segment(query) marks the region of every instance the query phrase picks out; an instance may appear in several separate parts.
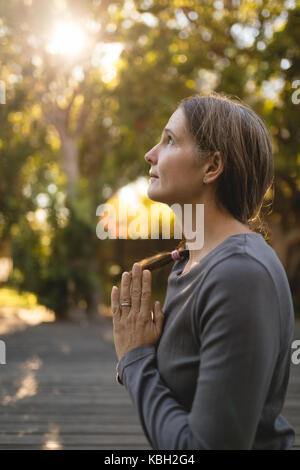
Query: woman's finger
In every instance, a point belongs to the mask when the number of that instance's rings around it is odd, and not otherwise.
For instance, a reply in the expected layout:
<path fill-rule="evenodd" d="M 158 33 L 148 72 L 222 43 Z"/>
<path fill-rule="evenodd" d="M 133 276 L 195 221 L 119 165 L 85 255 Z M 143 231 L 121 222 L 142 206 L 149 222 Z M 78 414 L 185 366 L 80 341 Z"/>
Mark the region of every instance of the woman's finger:
<path fill-rule="evenodd" d="M 113 318 L 119 319 L 120 318 L 120 314 L 119 295 L 119 291 L 117 286 L 113 286 L 111 293 L 111 306 L 112 314 Z"/>
<path fill-rule="evenodd" d="M 154 305 L 154 310 L 155 314 L 154 315 L 154 322 L 155 322 L 158 329 L 161 333 L 163 327 L 164 319 L 164 314 L 162 310 L 161 305 L 159 301 L 156 301 Z"/>
<path fill-rule="evenodd" d="M 131 295 L 132 307 L 133 311 L 138 312 L 140 311 L 141 297 L 141 293 L 142 273 L 142 269 L 140 265 L 138 263 L 134 263 L 132 271 L 132 284 Z"/>
<path fill-rule="evenodd" d="M 130 287 L 130 281 L 131 281 L 129 273 L 125 271 L 122 275 L 121 282 L 121 288 L 120 303 L 125 302 L 131 302 Z M 121 314 L 122 315 L 128 315 L 129 311 L 131 310 L 131 306 L 127 306 L 120 306 Z"/>
<path fill-rule="evenodd" d="M 142 274 L 142 286 L 141 301 L 140 312 L 141 310 L 141 315 L 148 318 L 151 310 L 151 272 L 148 270 L 144 270 Z"/>

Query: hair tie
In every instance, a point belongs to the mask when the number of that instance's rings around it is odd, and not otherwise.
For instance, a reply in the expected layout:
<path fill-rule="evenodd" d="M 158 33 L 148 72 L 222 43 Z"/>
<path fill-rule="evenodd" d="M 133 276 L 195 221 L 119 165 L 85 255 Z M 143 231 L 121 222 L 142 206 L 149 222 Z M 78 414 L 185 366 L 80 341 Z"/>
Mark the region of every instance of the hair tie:
<path fill-rule="evenodd" d="M 179 251 L 177 250 L 173 250 L 171 254 L 172 257 L 174 261 L 181 259 L 181 255 Z"/>

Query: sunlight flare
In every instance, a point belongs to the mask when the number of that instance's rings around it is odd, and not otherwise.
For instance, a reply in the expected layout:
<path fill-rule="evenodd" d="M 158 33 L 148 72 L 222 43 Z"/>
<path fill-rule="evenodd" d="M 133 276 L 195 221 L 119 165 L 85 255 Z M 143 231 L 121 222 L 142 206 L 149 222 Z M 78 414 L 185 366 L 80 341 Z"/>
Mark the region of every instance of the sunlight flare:
<path fill-rule="evenodd" d="M 63 21 L 55 24 L 52 31 L 51 38 L 48 44 L 47 49 L 52 55 L 57 54 L 65 56 L 74 56 L 80 53 L 85 45 L 87 40 L 83 30 L 79 25 L 74 22 Z"/>

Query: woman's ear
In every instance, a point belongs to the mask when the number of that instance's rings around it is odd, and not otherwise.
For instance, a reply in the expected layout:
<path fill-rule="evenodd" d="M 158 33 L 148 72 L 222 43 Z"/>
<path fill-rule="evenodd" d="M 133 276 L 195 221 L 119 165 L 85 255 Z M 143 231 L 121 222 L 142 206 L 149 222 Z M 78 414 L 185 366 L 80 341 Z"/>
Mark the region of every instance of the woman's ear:
<path fill-rule="evenodd" d="M 211 183 L 215 181 L 220 175 L 223 172 L 224 168 L 224 164 L 222 155 L 219 151 L 215 151 L 211 156 L 206 166 L 207 168 L 205 171 L 203 181 L 205 183 Z"/>

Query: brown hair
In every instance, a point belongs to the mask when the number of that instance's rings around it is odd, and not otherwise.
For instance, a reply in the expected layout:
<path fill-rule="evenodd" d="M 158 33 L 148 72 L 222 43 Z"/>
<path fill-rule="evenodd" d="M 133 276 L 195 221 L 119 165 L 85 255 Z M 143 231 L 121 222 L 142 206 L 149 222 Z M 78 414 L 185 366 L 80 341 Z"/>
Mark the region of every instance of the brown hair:
<path fill-rule="evenodd" d="M 274 165 L 272 147 L 270 135 L 262 119 L 251 109 L 237 99 L 229 97 L 222 93 L 213 92 L 206 95 L 193 95 L 180 101 L 177 108 L 181 107 L 184 111 L 189 131 L 196 144 L 196 158 L 206 160 L 214 153 L 218 151 L 223 156 L 224 169 L 218 180 L 216 191 L 216 203 L 224 206 L 237 220 L 246 225 L 252 230 L 261 234 L 267 242 L 269 238 L 268 227 L 263 219 L 262 212 L 267 206 L 265 196 L 274 183 Z M 173 260 L 170 251 L 159 253 L 138 262 L 143 268 L 152 271 L 168 264 Z M 187 257 L 189 252 L 185 248 L 186 239 L 182 239 L 176 248 L 183 257 Z"/>

